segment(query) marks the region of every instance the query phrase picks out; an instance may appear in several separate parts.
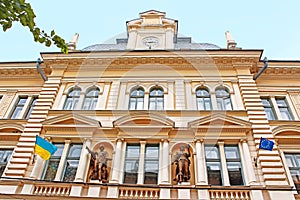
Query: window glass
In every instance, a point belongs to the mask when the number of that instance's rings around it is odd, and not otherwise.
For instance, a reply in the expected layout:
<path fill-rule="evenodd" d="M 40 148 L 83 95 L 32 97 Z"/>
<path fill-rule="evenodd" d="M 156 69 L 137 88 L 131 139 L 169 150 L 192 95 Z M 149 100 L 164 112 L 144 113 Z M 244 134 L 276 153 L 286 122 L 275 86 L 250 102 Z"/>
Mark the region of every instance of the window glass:
<path fill-rule="evenodd" d="M 300 154 L 285 154 L 285 158 L 292 178 L 295 186 L 299 195 L 300 192 L 300 159 Z"/>
<path fill-rule="evenodd" d="M 28 119 L 30 117 L 31 113 L 32 112 L 37 100 L 37 97 L 33 97 L 33 99 L 32 100 L 29 108 L 26 115 L 26 119 Z"/>
<path fill-rule="evenodd" d="M 286 99 L 284 98 L 276 98 L 276 102 L 278 107 L 280 111 L 281 116 L 283 120 L 293 120 L 293 118 L 290 110 L 286 102 Z"/>
<path fill-rule="evenodd" d="M 157 145 L 146 145 L 145 153 L 145 157 L 144 176 L 144 183 L 147 184 L 157 184 L 158 175 L 159 167 L 159 146 Z"/>
<path fill-rule="evenodd" d="M 221 162 L 219 154 L 219 150 L 218 147 L 214 146 L 206 146 L 204 147 L 205 151 L 206 161 L 208 180 L 208 183 L 212 185 L 222 185 L 222 177 L 221 166 Z"/>
<path fill-rule="evenodd" d="M 49 160 L 47 161 L 43 180 L 47 180 L 51 181 L 55 179 L 56 173 L 58 169 L 58 167 L 62 153 L 64 148 L 64 144 L 53 144 L 57 147 L 57 151 L 53 154 L 51 156 Z"/>
<path fill-rule="evenodd" d="M 215 92 L 216 92 L 216 94 L 217 106 L 219 110 L 232 110 L 232 105 L 229 92 L 224 88 L 217 88 Z"/>
<path fill-rule="evenodd" d="M 85 97 L 82 108 L 84 110 L 94 110 L 96 107 L 97 102 L 99 93 L 99 89 L 97 88 L 95 89 L 91 89 L 85 96 Z"/>
<path fill-rule="evenodd" d="M 82 149 L 82 144 L 72 144 L 71 143 L 70 148 L 67 158 L 65 166 L 65 170 L 63 180 L 65 182 L 72 182 L 75 178 L 77 170 L 79 163 L 79 161 Z"/>
<path fill-rule="evenodd" d="M 13 119 L 18 119 L 20 116 L 20 114 L 26 102 L 27 98 L 28 97 L 19 97 L 19 98 L 16 105 L 15 106 L 10 118 Z"/>
<path fill-rule="evenodd" d="M 149 110 L 163 110 L 164 108 L 164 97 L 163 90 L 160 88 L 155 88 L 150 91 L 149 100 Z"/>
<path fill-rule="evenodd" d="M 228 173 L 229 177 L 230 185 L 241 185 L 245 184 L 243 182 L 242 168 L 241 161 L 239 153 L 238 146 L 224 146 Z"/>
<path fill-rule="evenodd" d="M 140 110 L 144 109 L 144 92 L 143 88 L 139 88 L 134 90 L 133 90 L 130 95 L 129 109 L 132 110 Z"/>
<path fill-rule="evenodd" d="M 65 110 L 74 110 L 76 107 L 79 100 L 80 96 L 81 89 L 80 88 L 76 88 L 74 89 L 68 94 L 64 107 Z"/>
<path fill-rule="evenodd" d="M 132 145 L 128 144 L 126 148 L 125 166 L 124 173 L 124 183 L 130 183 L 135 184 L 137 183 L 138 171 L 139 164 L 140 146 L 138 145 Z"/>
<path fill-rule="evenodd" d="M 197 106 L 198 110 L 211 110 L 211 101 L 209 92 L 204 88 L 200 88 L 196 90 L 196 96 Z"/>
<path fill-rule="evenodd" d="M 0 177 L 1 177 L 5 169 L 7 164 L 9 161 L 12 154 L 13 150 L 9 149 L 0 149 Z"/>

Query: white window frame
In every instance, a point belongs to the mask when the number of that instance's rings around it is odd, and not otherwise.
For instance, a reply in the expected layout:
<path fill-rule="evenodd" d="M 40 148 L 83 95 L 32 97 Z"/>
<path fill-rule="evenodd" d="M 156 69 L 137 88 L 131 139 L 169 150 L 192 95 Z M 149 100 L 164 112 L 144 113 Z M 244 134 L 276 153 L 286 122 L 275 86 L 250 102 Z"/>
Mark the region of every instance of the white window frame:
<path fill-rule="evenodd" d="M 11 119 L 11 117 L 20 98 L 27 98 L 25 103 L 19 115 L 16 119 L 25 119 L 27 114 L 27 112 L 31 103 L 33 99 L 38 97 L 33 95 L 20 94 L 18 95 L 16 95 L 11 104 L 9 108 L 4 117 L 4 118 L 9 119 Z"/>

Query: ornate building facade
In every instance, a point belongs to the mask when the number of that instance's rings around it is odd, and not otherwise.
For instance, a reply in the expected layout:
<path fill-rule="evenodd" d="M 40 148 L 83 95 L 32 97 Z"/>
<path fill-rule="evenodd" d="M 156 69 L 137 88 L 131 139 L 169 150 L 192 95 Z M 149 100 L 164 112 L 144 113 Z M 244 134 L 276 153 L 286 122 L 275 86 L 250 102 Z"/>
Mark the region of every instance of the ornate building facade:
<path fill-rule="evenodd" d="M 10 62 L 0 63 L 0 153 L 1 163 L 0 195 L 2 199 L 36 199 L 46 196 L 51 199 L 65 198 L 70 199 L 105 198 L 186 199 L 218 200 L 225 199 L 260 200 L 299 199 L 300 185 L 300 102 L 300 61 L 261 60 L 262 50 L 252 50 L 239 48 L 229 32 L 226 32 L 227 45 L 224 49 L 210 43 L 195 43 L 188 37 L 180 37 L 178 33 L 178 21 L 167 18 L 164 12 L 151 10 L 139 14 L 139 18 L 127 22 L 127 38 L 118 38 L 114 44 L 99 44 L 90 46 L 81 50 L 76 50 L 77 34 L 69 44 L 70 53 L 41 53 L 42 62 Z M 37 134 L 47 139 L 59 149 L 46 162 L 34 154 L 35 138 Z M 276 143 L 271 151 L 259 148 L 261 138 L 266 138 Z M 266 68 L 261 74 L 261 68 Z"/>

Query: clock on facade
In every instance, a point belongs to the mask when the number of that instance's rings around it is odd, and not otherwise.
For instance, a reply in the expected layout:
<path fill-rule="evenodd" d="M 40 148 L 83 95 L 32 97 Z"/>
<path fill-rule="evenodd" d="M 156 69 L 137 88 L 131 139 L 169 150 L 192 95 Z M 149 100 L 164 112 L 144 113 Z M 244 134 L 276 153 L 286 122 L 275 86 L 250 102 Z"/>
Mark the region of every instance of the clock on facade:
<path fill-rule="evenodd" d="M 150 49 L 152 49 L 158 46 L 159 44 L 159 39 L 155 37 L 147 37 L 142 40 L 142 41 L 144 45 Z"/>

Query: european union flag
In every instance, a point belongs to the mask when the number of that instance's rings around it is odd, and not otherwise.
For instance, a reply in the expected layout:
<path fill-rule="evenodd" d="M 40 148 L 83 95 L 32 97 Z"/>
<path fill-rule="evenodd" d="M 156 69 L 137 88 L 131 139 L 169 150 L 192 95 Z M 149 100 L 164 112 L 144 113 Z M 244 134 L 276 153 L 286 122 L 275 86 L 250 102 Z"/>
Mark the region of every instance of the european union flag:
<path fill-rule="evenodd" d="M 272 151 L 274 144 L 274 142 L 269 140 L 265 138 L 261 138 L 259 148 L 262 149 L 268 150 Z"/>
<path fill-rule="evenodd" d="M 51 157 L 51 156 L 57 149 L 57 147 L 46 140 L 40 137 L 41 136 L 36 136 L 35 151 L 35 153 L 39 155 L 42 159 L 47 160 Z"/>

